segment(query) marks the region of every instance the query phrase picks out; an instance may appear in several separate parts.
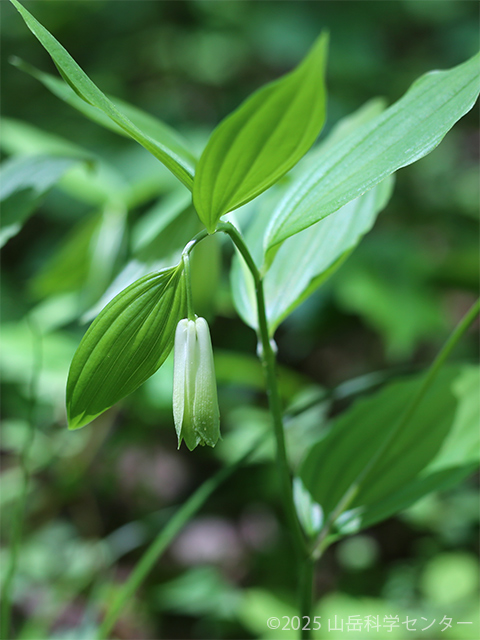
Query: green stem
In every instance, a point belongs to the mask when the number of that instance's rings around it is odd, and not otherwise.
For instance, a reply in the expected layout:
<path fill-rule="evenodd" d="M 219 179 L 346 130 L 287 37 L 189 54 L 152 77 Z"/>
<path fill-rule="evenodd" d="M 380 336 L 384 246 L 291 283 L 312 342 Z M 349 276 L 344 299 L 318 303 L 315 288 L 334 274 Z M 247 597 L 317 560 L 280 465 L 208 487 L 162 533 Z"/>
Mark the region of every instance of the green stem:
<path fill-rule="evenodd" d="M 183 261 L 184 269 L 187 303 L 187 316 L 189 320 L 195 320 L 195 316 L 193 304 L 193 297 L 192 293 L 191 280 L 190 261 L 188 253 L 184 253 L 182 257 Z"/>
<path fill-rule="evenodd" d="M 9 562 L 3 587 L 1 610 L 0 636 L 1 640 L 8 640 L 12 637 L 10 633 L 10 626 L 13 584 L 16 573 L 25 516 L 26 506 L 30 479 L 29 458 L 35 435 L 34 416 L 38 391 L 38 383 L 42 365 L 42 353 L 41 338 L 31 320 L 27 317 L 27 322 L 32 333 L 33 343 L 33 358 L 32 373 L 29 388 L 29 396 L 27 420 L 28 426 L 28 432 L 20 454 L 19 463 L 22 475 L 22 481 L 21 492 L 13 518 L 11 544 Z"/>
<path fill-rule="evenodd" d="M 311 614 L 313 602 L 314 586 L 314 577 L 315 561 L 311 558 L 306 558 L 300 566 L 299 602 L 299 611 L 301 627 L 301 640 L 307 640 L 310 636 L 310 632 L 313 622 L 311 618 Z"/>
<path fill-rule="evenodd" d="M 96 640 L 103 640 L 107 638 L 127 603 L 139 588 L 153 568 L 155 564 L 181 530 L 202 506 L 215 490 L 247 460 L 258 448 L 263 442 L 265 438 L 262 436 L 240 459 L 230 466 L 223 468 L 201 485 L 178 510 L 161 531 L 136 565 L 134 569 L 118 592 L 108 609 L 97 633 Z"/>
<path fill-rule="evenodd" d="M 304 535 L 301 528 L 296 511 L 293 494 L 293 489 L 287 455 L 285 441 L 282 411 L 276 373 L 276 359 L 269 335 L 262 278 L 256 265 L 242 237 L 235 227 L 229 223 L 219 223 L 218 230 L 228 234 L 244 259 L 252 275 L 255 285 L 259 329 L 258 330 L 261 347 L 260 357 L 264 368 L 269 407 L 272 416 L 276 442 L 276 461 L 280 477 L 282 498 L 286 515 L 293 538 L 300 575 L 300 607 L 303 615 L 310 616 L 312 597 L 312 575 L 313 567 Z M 309 631 L 302 631 L 302 638 L 309 638 Z"/>
<path fill-rule="evenodd" d="M 191 283 L 191 275 L 189 255 L 198 242 L 199 242 L 209 235 L 205 228 L 193 237 L 191 241 L 187 243 L 182 253 L 182 259 L 184 268 L 186 284 L 187 306 L 187 315 L 189 320 L 195 320 L 196 318 L 194 311 Z"/>
<path fill-rule="evenodd" d="M 392 441 L 405 427 L 411 419 L 442 367 L 453 350 L 480 312 L 480 297 L 472 306 L 455 328 L 430 366 L 420 387 L 405 411 L 401 416 L 379 448 L 359 474 L 355 480 L 339 501 L 338 505 L 330 515 L 325 526 L 316 542 L 313 554 L 316 559 L 322 553 L 328 544 L 327 538 L 337 518 L 351 505 L 359 490 L 361 483 Z"/>

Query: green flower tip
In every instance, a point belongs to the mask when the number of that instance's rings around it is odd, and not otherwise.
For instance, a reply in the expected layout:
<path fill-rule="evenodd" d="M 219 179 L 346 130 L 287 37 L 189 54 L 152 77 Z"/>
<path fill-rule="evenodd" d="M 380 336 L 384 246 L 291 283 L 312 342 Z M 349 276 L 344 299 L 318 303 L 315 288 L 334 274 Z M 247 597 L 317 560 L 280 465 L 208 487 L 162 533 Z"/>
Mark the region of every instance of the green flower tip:
<path fill-rule="evenodd" d="M 220 435 L 220 422 L 212 347 L 208 325 L 205 319 L 199 317 L 195 320 L 183 319 L 178 323 L 175 338 L 174 357 L 173 412 L 179 447 L 183 439 L 191 452 L 198 445 L 215 447 Z"/>

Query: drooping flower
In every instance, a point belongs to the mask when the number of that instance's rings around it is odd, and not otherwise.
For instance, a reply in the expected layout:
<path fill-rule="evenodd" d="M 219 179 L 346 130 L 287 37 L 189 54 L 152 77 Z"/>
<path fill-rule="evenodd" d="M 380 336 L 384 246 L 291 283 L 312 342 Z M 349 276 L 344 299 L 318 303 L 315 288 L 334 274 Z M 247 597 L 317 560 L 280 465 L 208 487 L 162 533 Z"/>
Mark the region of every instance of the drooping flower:
<path fill-rule="evenodd" d="M 183 439 L 191 451 L 198 445 L 207 445 L 214 447 L 220 436 L 220 424 L 216 382 L 211 341 L 208 325 L 203 317 L 195 320 L 183 319 L 178 323 L 175 336 L 174 357 L 173 404 L 174 421 L 178 439 L 179 447 Z"/>

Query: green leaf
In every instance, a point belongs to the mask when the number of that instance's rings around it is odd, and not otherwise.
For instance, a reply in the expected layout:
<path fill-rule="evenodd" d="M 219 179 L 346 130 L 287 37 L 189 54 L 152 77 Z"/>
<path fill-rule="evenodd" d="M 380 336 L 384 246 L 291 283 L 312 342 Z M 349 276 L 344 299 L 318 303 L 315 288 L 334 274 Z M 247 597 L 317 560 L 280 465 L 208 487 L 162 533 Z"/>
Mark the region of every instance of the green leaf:
<path fill-rule="evenodd" d="M 220 216 L 251 200 L 275 183 L 300 160 L 316 139 L 324 123 L 326 93 L 324 85 L 324 75 L 328 38 L 326 34 L 321 34 L 309 53 L 296 69 L 282 78 L 267 85 L 253 94 L 235 111 L 220 123 L 213 133 L 199 161 L 193 189 L 195 207 L 202 221 L 210 232 L 214 231 Z"/>
<path fill-rule="evenodd" d="M 371 229 L 379 212 L 386 206 L 393 189 L 393 177 L 389 176 L 381 183 L 365 194 L 347 204 L 330 217 L 286 240 L 280 248 L 264 278 L 265 299 L 269 329 L 272 336 L 279 323 L 326 280 L 346 259 L 362 237 Z M 294 170 L 293 175 L 301 172 L 305 163 L 309 166 L 330 147 L 382 111 L 383 103 L 373 99 L 352 115 L 340 121 L 326 140 L 310 152 Z M 241 256 L 236 256 L 232 269 L 232 286 L 235 304 L 242 318 L 253 327 L 257 328 L 256 301 L 253 280 Z M 246 236 L 246 240 L 256 259 L 257 263 L 261 264 L 263 257 L 262 239 L 268 224 L 272 210 L 288 188 L 288 184 L 276 186 L 271 190 L 279 192 L 276 201 L 265 197 Z"/>
<path fill-rule="evenodd" d="M 477 98 L 480 89 L 479 58 L 479 54 L 466 62 L 448 71 L 434 71 L 419 78 L 401 99 L 379 116 L 328 150 L 306 176 L 299 177 L 291 187 L 275 213 L 265 239 L 265 248 L 268 253 L 266 262 L 271 262 L 276 246 L 287 238 L 309 227 L 376 185 L 391 173 L 418 160 L 434 149 L 458 120 L 471 109 Z"/>
<path fill-rule="evenodd" d="M 171 129 L 151 116 L 125 103 L 110 100 L 89 78 L 64 48 L 17 0 L 10 0 L 22 16 L 26 24 L 50 55 L 66 83 L 72 88 L 69 92 L 67 85 L 18 61 L 16 64 L 36 77 L 61 98 L 100 124 L 124 133 L 135 140 L 161 161 L 185 186 L 192 190 L 195 162 L 195 158 L 184 145 L 180 137 Z"/>
<path fill-rule="evenodd" d="M 265 278 L 265 291 L 269 329 L 272 334 L 281 321 L 326 280 L 345 260 L 364 234 L 371 229 L 379 212 L 386 206 L 393 189 L 393 181 L 390 175 L 384 181 L 362 196 L 350 202 L 329 218 L 321 221 L 312 227 L 288 239 L 280 248 L 270 269 Z"/>
<path fill-rule="evenodd" d="M 439 453 L 428 468 L 429 471 L 443 469 L 469 463 L 477 464 L 480 451 L 480 432 L 478 428 L 480 424 L 480 405 L 479 400 L 480 378 L 480 367 L 470 366 L 464 368 L 460 375 L 455 379 L 453 386 L 453 392 L 458 401 L 458 405 L 454 422 L 447 438 L 444 442 Z"/>
<path fill-rule="evenodd" d="M 480 387 L 480 367 L 465 366 L 452 384 L 452 392 L 456 402 L 456 407 L 453 421 L 446 437 L 443 441 L 440 449 L 429 464 L 412 480 L 384 499 L 369 507 L 363 514 L 361 518 L 362 527 L 367 527 L 408 507 L 432 491 L 443 491 L 451 488 L 476 471 L 479 465 L 480 449 L 480 408 L 478 391 Z M 355 509 L 349 514 L 345 514 L 343 525 L 348 528 L 350 518 L 356 519 Z"/>
<path fill-rule="evenodd" d="M 450 486 L 472 471 L 478 458 L 478 417 L 472 417 L 471 403 L 476 401 L 471 366 L 461 369 L 450 367 L 440 372 L 407 425 L 397 434 L 378 458 L 376 456 L 388 434 L 422 384 L 423 376 L 392 383 L 371 397 L 359 401 L 336 421 L 325 438 L 312 447 L 301 468 L 300 475 L 305 486 L 324 511 L 325 521 L 336 510 L 343 497 L 353 486 L 357 486 L 357 493 L 344 512 L 336 513 L 336 524 L 341 533 L 351 533 L 386 518 L 405 508 L 427 493 Z M 359 482 L 358 477 L 373 459 L 374 463 Z M 458 453 L 450 458 L 445 453 L 453 449 Z"/>
<path fill-rule="evenodd" d="M 127 147 L 124 151 L 115 154 L 115 167 L 93 152 L 50 132 L 44 131 L 24 122 L 8 118 L 2 118 L 2 135 L 0 139 L 0 148 L 10 155 L 38 155 L 42 154 L 72 156 L 93 161 L 93 165 L 78 165 L 63 178 L 59 185 L 61 189 L 76 199 L 94 205 L 103 205 L 107 202 L 124 202 L 129 209 L 139 205 L 171 189 L 184 188 L 171 173 L 152 156 L 144 153 L 142 148 L 136 145 Z"/>
<path fill-rule="evenodd" d="M 112 278 L 124 239 L 126 224 L 126 210 L 121 204 L 113 203 L 104 207 L 101 211 L 81 220 L 58 248 L 37 272 L 31 283 L 31 289 L 36 296 L 41 297 L 67 292 L 78 292 L 83 300 L 78 311 L 95 301 L 104 293 Z M 140 275 L 146 275 L 151 270 Z"/>
<path fill-rule="evenodd" d="M 0 246 L 4 245 L 8 240 L 19 232 L 24 223 L 39 205 L 43 197 L 65 174 L 69 170 L 79 162 L 78 158 L 42 156 L 12 158 L 1 165 L 0 172 L 0 201 L 2 213 L 1 219 Z"/>
<path fill-rule="evenodd" d="M 92 159 L 94 153 L 56 134 L 38 128 L 29 123 L 12 118 L 2 117 L 2 135 L 0 139 L 0 147 L 7 155 L 47 155 L 77 157 L 80 159 Z"/>
<path fill-rule="evenodd" d="M 101 215 L 96 213 L 81 220 L 42 265 L 36 272 L 30 284 L 31 290 L 35 296 L 41 298 L 62 293 L 77 291 L 83 287 L 88 278 L 91 264 L 90 255 L 93 239 L 99 228 Z"/>
<path fill-rule="evenodd" d="M 99 315 L 88 330 L 76 352 L 71 365 L 67 385 L 67 410 L 70 429 L 76 429 L 85 425 L 121 399 L 135 390 L 161 366 L 172 349 L 176 327 L 180 319 L 185 316 L 186 302 L 183 268 L 179 266 L 143 277 L 116 296 Z"/>
<path fill-rule="evenodd" d="M 2 118 L 2 135 L 0 141 L 0 148 L 9 155 L 34 156 L 42 155 L 74 157 L 88 162 L 79 163 L 70 170 L 61 180 L 58 185 L 60 189 L 80 201 L 93 205 L 102 205 L 109 201 L 125 200 L 127 195 L 124 176 L 93 152 L 71 142 L 55 134 L 41 130 L 27 123 L 14 119 Z"/>

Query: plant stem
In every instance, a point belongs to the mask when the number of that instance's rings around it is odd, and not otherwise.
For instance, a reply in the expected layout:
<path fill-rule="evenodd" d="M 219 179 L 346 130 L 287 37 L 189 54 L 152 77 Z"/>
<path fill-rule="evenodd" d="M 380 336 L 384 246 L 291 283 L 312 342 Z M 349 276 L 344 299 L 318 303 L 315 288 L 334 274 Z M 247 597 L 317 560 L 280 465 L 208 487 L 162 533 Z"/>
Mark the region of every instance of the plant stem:
<path fill-rule="evenodd" d="M 13 518 L 11 548 L 8 567 L 3 587 L 1 610 L 0 636 L 1 640 L 10 640 L 10 626 L 13 584 L 16 573 L 25 516 L 27 498 L 30 479 L 29 458 L 35 435 L 34 417 L 38 390 L 38 383 L 42 366 L 42 350 L 41 337 L 32 321 L 27 316 L 27 322 L 32 333 L 33 347 L 33 356 L 32 371 L 29 388 L 29 395 L 27 419 L 28 429 L 27 435 L 20 453 L 19 464 L 22 475 L 22 481 L 21 492 Z"/>
<path fill-rule="evenodd" d="M 190 264 L 189 253 L 184 253 L 182 257 L 184 266 L 184 271 L 186 291 L 187 303 L 187 316 L 189 320 L 195 320 L 195 316 L 193 304 L 193 299 L 191 283 L 191 277 Z"/>
<path fill-rule="evenodd" d="M 282 492 L 286 515 L 289 520 L 296 548 L 300 558 L 306 555 L 306 547 L 305 538 L 300 526 L 296 511 L 293 494 L 293 489 L 287 456 L 284 433 L 283 418 L 276 374 L 276 358 L 270 342 L 265 310 L 263 283 L 260 279 L 256 287 L 259 327 L 259 332 L 262 346 L 261 357 L 265 372 L 266 380 L 266 385 L 270 411 L 272 415 L 276 441 L 277 464 L 282 485 Z"/>
<path fill-rule="evenodd" d="M 254 444 L 241 458 L 232 465 L 222 468 L 213 476 L 204 482 L 188 499 L 178 510 L 161 531 L 136 565 L 132 572 L 115 597 L 108 609 L 97 633 L 96 640 L 105 640 L 117 621 L 127 603 L 139 588 L 163 553 L 182 529 L 201 507 L 215 490 L 247 460 L 258 448 L 265 439 L 263 435 Z"/>
<path fill-rule="evenodd" d="M 302 616 L 310 616 L 312 599 L 313 573 L 313 565 L 297 515 L 294 501 L 292 484 L 285 443 L 283 420 L 280 397 L 277 383 L 275 354 L 270 341 L 266 311 L 263 284 L 263 280 L 253 259 L 242 237 L 235 227 L 229 223 L 219 223 L 218 230 L 228 234 L 244 259 L 253 277 L 255 284 L 259 330 L 258 330 L 261 347 L 260 357 L 264 368 L 269 406 L 272 417 L 276 441 L 276 460 L 280 478 L 282 498 L 286 515 L 292 535 L 300 574 L 299 587 L 300 608 Z M 309 638 L 309 630 L 302 632 L 302 638 Z"/>
<path fill-rule="evenodd" d="M 196 318 L 194 311 L 191 283 L 191 276 L 189 255 L 198 242 L 199 242 L 209 235 L 205 228 L 193 237 L 191 241 L 187 243 L 182 253 L 182 259 L 184 268 L 187 302 L 187 315 L 189 320 L 195 320 Z"/>
<path fill-rule="evenodd" d="M 337 518 L 351 505 L 357 494 L 361 483 L 392 441 L 409 422 L 447 359 L 453 350 L 480 312 L 480 297 L 469 310 L 460 321 L 451 334 L 430 366 L 420 387 L 405 411 L 400 417 L 375 454 L 369 461 L 342 497 L 335 509 L 331 513 L 325 526 L 316 542 L 313 556 L 317 559 L 328 545 L 327 538 Z"/>
<path fill-rule="evenodd" d="M 301 627 L 301 639 L 303 640 L 311 637 L 309 632 L 312 625 L 311 612 L 313 603 L 314 587 L 314 577 L 315 561 L 311 558 L 306 558 L 300 567 L 299 601 L 299 612 Z"/>

